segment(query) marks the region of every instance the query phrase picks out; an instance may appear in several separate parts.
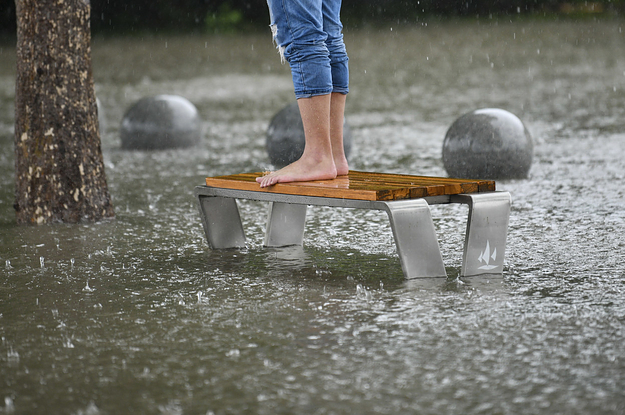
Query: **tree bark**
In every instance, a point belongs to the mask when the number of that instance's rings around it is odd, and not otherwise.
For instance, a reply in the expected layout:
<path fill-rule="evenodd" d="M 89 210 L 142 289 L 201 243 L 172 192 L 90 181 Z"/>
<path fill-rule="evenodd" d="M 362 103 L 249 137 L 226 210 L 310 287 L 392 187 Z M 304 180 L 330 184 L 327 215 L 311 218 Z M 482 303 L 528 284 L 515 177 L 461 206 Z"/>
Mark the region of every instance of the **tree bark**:
<path fill-rule="evenodd" d="M 87 0 L 16 0 L 17 30 L 17 71 L 15 117 L 16 214 L 18 223 L 78 222 L 82 220 L 95 221 L 115 216 L 107 186 L 101 149 L 95 93 L 91 67 L 90 28 L 90 6 Z"/>

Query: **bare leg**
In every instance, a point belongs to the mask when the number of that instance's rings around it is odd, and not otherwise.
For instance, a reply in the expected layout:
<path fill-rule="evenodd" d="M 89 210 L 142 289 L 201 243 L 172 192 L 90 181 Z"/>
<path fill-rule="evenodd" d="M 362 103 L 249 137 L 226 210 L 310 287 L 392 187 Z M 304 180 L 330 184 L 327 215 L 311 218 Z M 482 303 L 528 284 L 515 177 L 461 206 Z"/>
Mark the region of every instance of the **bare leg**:
<path fill-rule="evenodd" d="M 337 175 L 347 175 L 349 170 L 348 163 L 344 151 L 343 136 L 344 114 L 346 99 L 346 94 L 336 93 L 331 93 L 330 120 L 330 137 L 332 148 L 332 153 L 335 166 L 337 171 Z"/>
<path fill-rule="evenodd" d="M 333 147 L 330 138 L 330 120 L 332 93 L 308 98 L 297 99 L 305 134 L 305 149 L 300 159 L 285 167 L 266 176 L 257 178 L 256 181 L 260 183 L 260 187 L 267 187 L 279 183 L 300 181 L 323 180 L 332 179 L 337 176 L 337 170 L 335 165 L 332 151 Z"/>

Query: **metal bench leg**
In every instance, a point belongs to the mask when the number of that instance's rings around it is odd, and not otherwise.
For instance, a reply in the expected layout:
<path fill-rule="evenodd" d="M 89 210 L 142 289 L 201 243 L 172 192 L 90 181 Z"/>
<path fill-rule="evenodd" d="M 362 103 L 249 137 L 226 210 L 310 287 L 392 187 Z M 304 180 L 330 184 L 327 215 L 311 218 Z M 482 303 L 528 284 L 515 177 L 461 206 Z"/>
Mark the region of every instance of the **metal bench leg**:
<path fill-rule="evenodd" d="M 237 204 L 235 199 L 223 197 L 198 195 L 199 207 L 203 225 L 209 246 L 213 249 L 238 248 L 243 248 L 246 246 L 244 233 Z"/>
<path fill-rule="evenodd" d="M 443 262 L 428 204 L 424 199 L 412 199 L 385 203 L 403 271 L 406 278 L 447 276 Z"/>
<path fill-rule="evenodd" d="M 278 202 L 273 202 L 270 207 L 264 243 L 266 247 L 276 247 L 292 245 L 302 245 L 304 232 L 305 221 L 307 206 L 302 204 L 294 204 Z"/>
<path fill-rule="evenodd" d="M 458 201 L 469 205 L 469 211 L 461 272 L 461 276 L 468 276 L 484 274 L 502 274 L 510 211 L 511 199 L 509 192 L 496 192 L 492 193 L 486 193 L 459 195 L 452 197 L 452 201 Z"/>

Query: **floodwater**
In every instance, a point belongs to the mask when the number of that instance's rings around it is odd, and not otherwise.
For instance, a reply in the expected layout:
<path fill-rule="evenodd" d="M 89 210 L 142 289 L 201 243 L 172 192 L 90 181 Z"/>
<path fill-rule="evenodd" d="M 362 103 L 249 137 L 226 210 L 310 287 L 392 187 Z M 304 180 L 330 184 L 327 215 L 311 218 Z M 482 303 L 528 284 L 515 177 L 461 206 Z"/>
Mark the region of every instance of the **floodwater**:
<path fill-rule="evenodd" d="M 239 204 L 250 246 L 244 251 L 210 251 L 204 237 L 192 190 L 205 176 L 271 169 L 263 146 L 270 117 L 293 100 L 288 67 L 281 65 L 268 33 L 233 36 L 94 38 L 93 45 L 94 77 L 105 120 L 102 141 L 109 185 L 118 216 L 115 221 L 80 225 L 15 226 L 13 210 L 13 152 L 14 46 L 3 44 L 0 54 L 0 413 L 31 414 L 566 414 L 622 414 L 625 410 L 625 199 L 623 192 L 625 169 L 625 22 L 621 20 L 543 21 L 483 20 L 346 29 L 352 84 L 346 115 L 355 141 L 350 163 L 353 169 L 444 176 L 441 152 L 445 131 L 458 116 L 479 108 L 498 106 L 522 118 L 535 140 L 535 158 L 528 180 L 498 182 L 498 189 L 511 192 L 513 202 L 503 277 L 458 278 L 467 209 L 461 206 L 434 206 L 432 210 L 449 278 L 404 281 L 385 213 L 370 211 L 309 207 L 304 247 L 266 250 L 261 246 L 267 205 L 257 201 Z M 132 152 L 120 150 L 119 127 L 124 111 L 141 97 L 163 93 L 182 95 L 196 105 L 202 118 L 203 144 L 194 150 Z"/>

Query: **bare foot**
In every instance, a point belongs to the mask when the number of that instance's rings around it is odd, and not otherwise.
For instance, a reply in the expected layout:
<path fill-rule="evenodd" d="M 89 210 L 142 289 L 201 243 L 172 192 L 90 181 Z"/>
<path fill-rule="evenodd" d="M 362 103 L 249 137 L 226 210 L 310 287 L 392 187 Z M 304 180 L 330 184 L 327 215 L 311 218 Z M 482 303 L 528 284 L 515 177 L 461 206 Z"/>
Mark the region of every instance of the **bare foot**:
<path fill-rule="evenodd" d="M 280 183 L 320 180 L 328 180 L 336 178 L 337 174 L 337 170 L 332 159 L 328 159 L 321 162 L 312 162 L 304 158 L 301 158 L 293 163 L 277 171 L 273 172 L 268 175 L 256 178 L 261 188 L 268 187 Z"/>
<path fill-rule="evenodd" d="M 335 167 L 336 165 L 337 176 L 347 175 L 349 171 L 348 162 L 347 160 L 343 155 L 338 161 L 335 157 L 334 161 Z"/>

